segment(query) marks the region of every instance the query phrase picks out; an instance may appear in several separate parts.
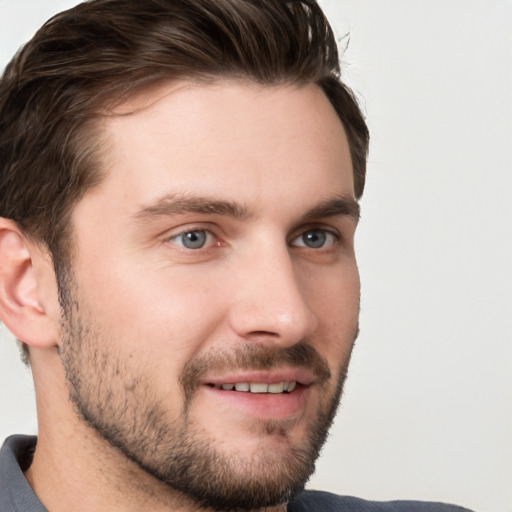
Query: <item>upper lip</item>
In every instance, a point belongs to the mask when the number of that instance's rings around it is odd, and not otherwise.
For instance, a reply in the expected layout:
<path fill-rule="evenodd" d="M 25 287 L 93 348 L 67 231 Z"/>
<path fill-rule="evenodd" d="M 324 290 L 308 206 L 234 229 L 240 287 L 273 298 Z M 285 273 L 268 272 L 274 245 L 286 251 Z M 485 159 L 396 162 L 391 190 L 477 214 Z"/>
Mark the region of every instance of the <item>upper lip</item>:
<path fill-rule="evenodd" d="M 221 375 L 212 376 L 201 379 L 201 384 L 210 384 L 217 385 L 243 383 L 260 383 L 271 384 L 283 382 L 295 382 L 307 386 L 313 384 L 316 380 L 314 376 L 309 370 L 301 368 L 284 368 L 265 371 L 246 371 Z"/>

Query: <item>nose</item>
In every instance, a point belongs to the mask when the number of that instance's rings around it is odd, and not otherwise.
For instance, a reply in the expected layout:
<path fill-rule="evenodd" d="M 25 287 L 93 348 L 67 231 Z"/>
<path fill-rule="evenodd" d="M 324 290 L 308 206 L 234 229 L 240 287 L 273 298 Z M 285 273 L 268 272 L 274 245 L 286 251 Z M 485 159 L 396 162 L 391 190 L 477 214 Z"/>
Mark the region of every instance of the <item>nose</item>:
<path fill-rule="evenodd" d="M 302 287 L 287 246 L 283 244 L 278 250 L 261 250 L 250 254 L 239 267 L 234 285 L 235 290 L 229 318 L 231 327 L 239 337 L 252 341 L 278 343 L 283 346 L 290 346 L 309 336 L 316 330 L 318 323 L 317 316 L 308 304 L 306 291 Z"/>

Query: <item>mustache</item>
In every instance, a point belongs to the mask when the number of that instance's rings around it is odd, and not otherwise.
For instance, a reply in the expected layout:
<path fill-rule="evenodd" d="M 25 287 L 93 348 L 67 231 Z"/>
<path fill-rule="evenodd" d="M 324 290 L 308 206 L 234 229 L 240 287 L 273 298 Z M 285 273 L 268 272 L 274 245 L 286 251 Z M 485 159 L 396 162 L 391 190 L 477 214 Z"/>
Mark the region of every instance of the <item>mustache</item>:
<path fill-rule="evenodd" d="M 185 366 L 180 377 L 180 381 L 185 397 L 185 404 L 190 401 L 200 381 L 208 373 L 222 372 L 235 369 L 248 370 L 272 370 L 284 365 L 306 369 L 312 373 L 317 384 L 322 384 L 331 378 L 331 372 L 326 361 L 317 351 L 314 347 L 305 343 L 298 343 L 289 347 L 283 347 L 253 343 L 244 345 L 235 345 L 228 350 L 222 349 L 208 352 L 192 359 Z"/>

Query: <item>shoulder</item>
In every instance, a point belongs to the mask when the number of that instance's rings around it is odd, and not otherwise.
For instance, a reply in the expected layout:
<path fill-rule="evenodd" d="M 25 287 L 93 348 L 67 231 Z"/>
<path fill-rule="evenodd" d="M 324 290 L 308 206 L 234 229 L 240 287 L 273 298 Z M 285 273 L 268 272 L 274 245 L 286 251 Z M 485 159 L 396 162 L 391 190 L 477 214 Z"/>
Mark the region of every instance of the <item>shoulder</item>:
<path fill-rule="evenodd" d="M 0 512 L 19 512 L 23 511 L 40 512 L 47 512 L 47 510 L 42 504 L 34 493 L 24 476 L 23 471 L 30 465 L 36 443 L 36 438 L 31 436 L 24 436 L 18 435 L 7 438 L 0 451 Z"/>
<path fill-rule="evenodd" d="M 3 461 L 7 459 L 11 463 L 16 462 L 24 468 L 30 464 L 37 441 L 37 436 L 19 435 L 13 435 L 7 438 L 6 438 L 0 450 L 0 452 Z"/>
<path fill-rule="evenodd" d="M 466 509 L 458 506 L 441 503 L 430 502 L 410 501 L 405 500 L 382 502 L 368 501 L 358 498 L 347 496 L 341 496 L 326 492 L 320 491 L 304 491 L 293 498 L 289 503 L 287 508 L 288 512 L 380 512 L 471 512 Z"/>

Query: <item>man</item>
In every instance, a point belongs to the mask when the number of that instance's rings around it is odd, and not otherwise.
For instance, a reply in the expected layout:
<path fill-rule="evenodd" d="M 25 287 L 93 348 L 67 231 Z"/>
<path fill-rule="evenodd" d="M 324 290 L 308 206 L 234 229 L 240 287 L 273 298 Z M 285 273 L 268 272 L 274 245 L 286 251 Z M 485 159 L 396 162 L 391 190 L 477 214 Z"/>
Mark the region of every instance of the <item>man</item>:
<path fill-rule="evenodd" d="M 202 510 L 456 510 L 455 506 L 406 502 L 379 504 L 321 493 L 303 492 L 338 406 L 358 325 L 359 281 L 353 243 L 364 185 L 369 132 L 352 94 L 339 80 L 338 54 L 331 29 L 314 0 L 293 1 L 225 0 L 93 0 L 52 18 L 8 65 L 0 85 L 0 318 L 20 341 L 34 377 L 39 425 L 38 439 L 16 436 L 7 440 L 0 457 L 0 511 L 125 510 L 179 511 Z"/>

